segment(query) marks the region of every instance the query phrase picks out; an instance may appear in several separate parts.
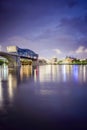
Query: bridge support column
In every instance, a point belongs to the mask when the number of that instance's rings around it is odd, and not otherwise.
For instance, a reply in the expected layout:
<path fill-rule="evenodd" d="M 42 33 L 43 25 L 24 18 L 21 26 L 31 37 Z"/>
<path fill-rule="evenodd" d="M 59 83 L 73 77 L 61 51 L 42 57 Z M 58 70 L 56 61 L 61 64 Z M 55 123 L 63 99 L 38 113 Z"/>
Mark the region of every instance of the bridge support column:
<path fill-rule="evenodd" d="M 8 64 L 9 69 L 11 67 L 17 67 L 21 66 L 20 57 L 16 56 L 12 56 L 9 63 Z"/>
<path fill-rule="evenodd" d="M 38 66 L 38 60 L 33 60 L 32 62 L 32 66 Z"/>
<path fill-rule="evenodd" d="M 21 66 L 20 57 L 16 57 L 16 66 Z"/>

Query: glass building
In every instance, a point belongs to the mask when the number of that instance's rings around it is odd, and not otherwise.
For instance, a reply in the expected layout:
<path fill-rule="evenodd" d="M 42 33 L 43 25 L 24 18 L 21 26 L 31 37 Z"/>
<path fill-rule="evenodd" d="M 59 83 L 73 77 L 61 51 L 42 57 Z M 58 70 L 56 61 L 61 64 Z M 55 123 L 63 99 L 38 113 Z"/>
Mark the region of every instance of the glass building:
<path fill-rule="evenodd" d="M 33 58 L 37 59 L 38 58 L 38 54 L 37 54 L 33 51 L 29 49 L 22 49 L 16 46 L 8 46 L 7 48 L 7 52 L 12 53 L 18 54 L 19 56 L 24 57 Z"/>

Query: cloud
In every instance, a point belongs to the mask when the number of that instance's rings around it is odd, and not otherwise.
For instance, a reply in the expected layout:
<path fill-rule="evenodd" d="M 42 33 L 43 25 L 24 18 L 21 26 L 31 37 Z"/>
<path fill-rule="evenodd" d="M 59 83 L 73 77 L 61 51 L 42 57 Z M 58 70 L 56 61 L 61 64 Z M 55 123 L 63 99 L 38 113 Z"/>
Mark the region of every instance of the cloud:
<path fill-rule="evenodd" d="M 85 49 L 85 53 L 87 53 L 87 49 Z"/>
<path fill-rule="evenodd" d="M 87 53 L 87 48 L 83 46 L 79 46 L 75 51 L 70 51 L 70 54 L 82 54 Z"/>
<path fill-rule="evenodd" d="M 78 54 L 81 53 L 85 52 L 84 51 L 84 48 L 86 47 L 83 46 L 81 46 L 74 52 Z"/>
<path fill-rule="evenodd" d="M 87 48 L 86 48 L 83 46 L 79 46 L 75 52 L 76 53 L 78 54 L 83 53 L 87 53 Z"/>
<path fill-rule="evenodd" d="M 58 54 L 62 54 L 61 50 L 59 49 L 53 49 L 53 51 L 54 51 Z"/>

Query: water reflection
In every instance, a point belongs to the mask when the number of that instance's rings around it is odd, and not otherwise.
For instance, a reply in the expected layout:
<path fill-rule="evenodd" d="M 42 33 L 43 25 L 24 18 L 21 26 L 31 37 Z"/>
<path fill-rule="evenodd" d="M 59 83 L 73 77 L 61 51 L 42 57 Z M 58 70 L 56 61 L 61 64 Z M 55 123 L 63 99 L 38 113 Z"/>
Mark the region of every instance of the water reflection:
<path fill-rule="evenodd" d="M 19 85 L 20 84 L 27 80 L 29 80 L 27 79 L 31 76 L 32 72 L 32 67 L 30 66 L 21 66 L 21 68 L 8 68 L 8 66 L 0 66 L 0 108 L 4 107 L 4 106 L 7 101 L 9 105 L 11 105 L 13 101 L 15 93 Z"/>
<path fill-rule="evenodd" d="M 12 103 L 16 92 L 20 85 L 21 87 L 23 83 L 28 83 L 25 81 L 32 82 L 35 86 L 35 84 L 40 83 L 38 87 L 41 89 L 39 91 L 42 95 L 55 93 L 55 90 L 52 90 L 52 86 L 49 85 L 47 89 L 44 85 L 46 83 L 51 83 L 49 84 L 55 83 L 57 87 L 59 83 L 61 87 L 62 82 L 63 83 L 68 83 L 66 84 L 71 85 L 77 83 L 81 84 L 86 83 L 87 83 L 87 67 L 85 64 L 84 66 L 80 65 L 79 66 L 77 65 L 48 65 L 44 66 L 41 66 L 34 68 L 31 66 L 21 66 L 21 68 L 9 68 L 6 66 L 3 67 L 2 65 L 0 68 L 0 107 L 2 107 L 5 103 L 6 101 L 10 103 L 7 104 L 11 104 Z M 36 86 L 35 91 L 39 92 Z M 44 86 L 42 87 L 41 88 L 41 83 Z"/>
<path fill-rule="evenodd" d="M 38 79 L 39 72 L 38 65 L 37 67 L 33 68 L 35 67 L 32 68 L 32 73 L 34 77 L 34 81 L 36 82 L 40 79 Z"/>
<path fill-rule="evenodd" d="M 87 74 L 86 76 L 87 73 L 86 70 L 87 72 L 86 67 L 85 65 L 83 68 L 83 79 L 85 83 L 87 79 L 86 80 L 87 76 L 86 78 Z"/>
<path fill-rule="evenodd" d="M 6 66 L 0 66 L 0 81 L 4 80 L 4 81 L 8 79 L 7 76 L 8 78 L 8 67 Z"/>
<path fill-rule="evenodd" d="M 3 96 L 2 93 L 3 95 L 2 88 L 2 82 L 0 80 L 0 107 L 4 106 L 3 105 Z"/>
<path fill-rule="evenodd" d="M 10 73 L 8 76 L 8 90 L 9 98 L 12 99 L 13 97 L 14 91 L 15 86 L 16 88 L 17 82 L 17 81 L 13 79 L 12 75 Z M 13 80 L 14 80 L 14 81 L 13 82 Z"/>
<path fill-rule="evenodd" d="M 41 66 L 37 69 L 34 70 L 34 78 L 35 82 L 38 81 L 42 83 L 45 82 L 51 82 L 49 81 L 54 82 L 68 82 L 72 81 L 81 83 L 86 82 L 87 82 L 87 66 L 85 65 L 48 65 L 46 66 Z"/>
<path fill-rule="evenodd" d="M 20 77 L 21 81 L 22 81 L 27 78 L 28 79 L 32 74 L 32 66 L 30 65 L 23 65 L 25 66 L 21 66 L 20 71 Z"/>
<path fill-rule="evenodd" d="M 5 114 L 4 114 L 6 118 L 0 117 L 0 121 L 1 120 L 5 123 L 10 126 L 13 121 L 13 126 L 16 126 L 17 121 L 21 129 L 21 125 L 22 123 L 25 128 L 26 121 L 29 126 L 35 123 L 32 121 L 35 121 L 36 126 L 37 124 L 36 123 L 37 119 L 39 122 L 41 119 L 48 120 L 52 119 L 53 123 L 55 118 L 57 120 L 64 119 L 73 119 L 78 118 L 82 119 L 86 116 L 87 118 L 87 107 L 86 103 L 87 99 L 87 67 L 85 64 L 84 66 L 80 65 L 48 65 L 44 66 L 40 66 L 36 67 L 28 66 L 21 66 L 21 68 L 11 68 L 5 67 L 7 68 L 0 67 L 0 114 L 4 113 L 5 111 Z"/>

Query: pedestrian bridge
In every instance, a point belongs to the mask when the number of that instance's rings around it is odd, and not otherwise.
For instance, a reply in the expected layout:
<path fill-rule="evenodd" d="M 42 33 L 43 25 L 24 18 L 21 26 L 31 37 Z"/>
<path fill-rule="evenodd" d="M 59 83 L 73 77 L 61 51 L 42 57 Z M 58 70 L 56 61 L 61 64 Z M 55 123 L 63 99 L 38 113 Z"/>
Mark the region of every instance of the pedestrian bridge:
<path fill-rule="evenodd" d="M 21 58 L 26 59 L 32 60 L 32 65 L 36 64 L 36 63 L 38 59 L 38 55 L 32 51 L 27 49 L 20 49 L 22 51 L 19 52 L 19 48 L 15 46 L 17 50 L 14 52 L 12 50 L 7 52 L 0 51 L 0 56 L 1 56 L 7 59 L 8 61 L 8 66 L 11 67 L 21 66 L 20 58 L 21 60 Z M 29 54 L 29 52 L 30 52 L 30 53 Z"/>

